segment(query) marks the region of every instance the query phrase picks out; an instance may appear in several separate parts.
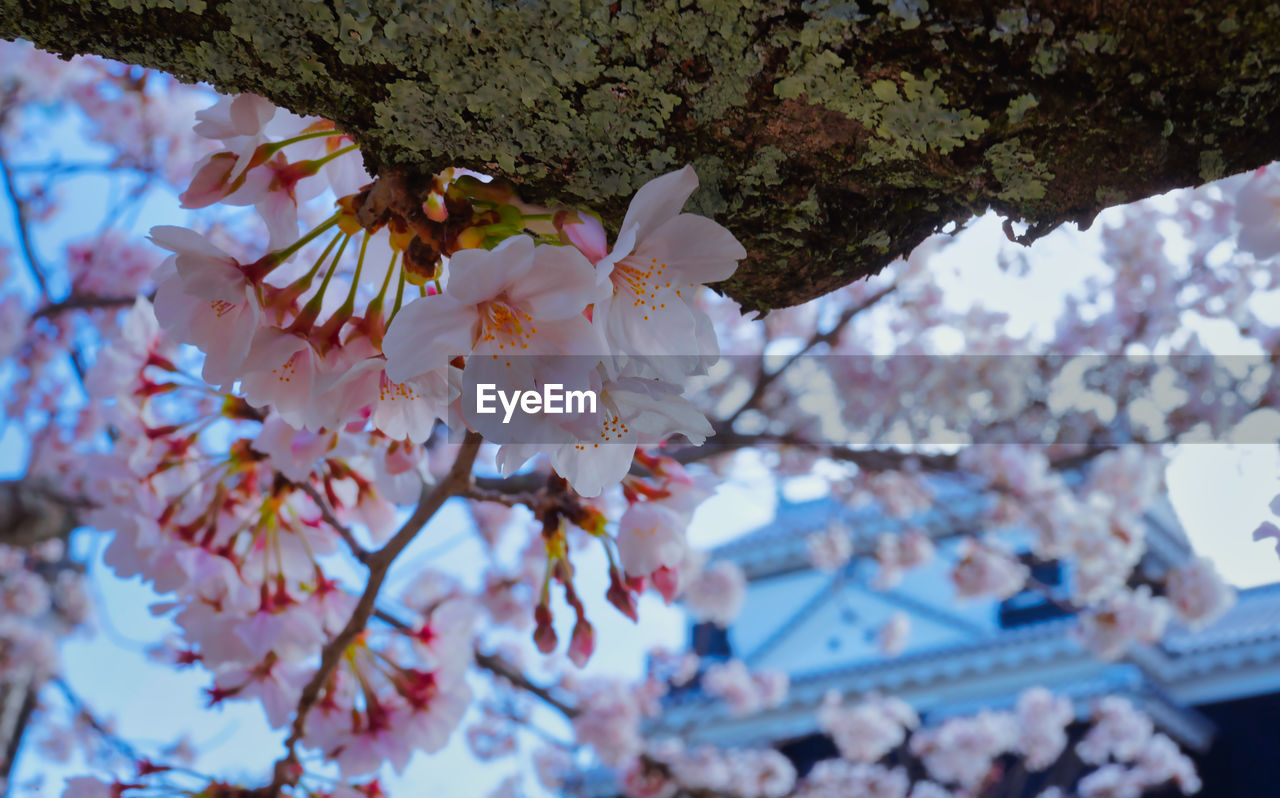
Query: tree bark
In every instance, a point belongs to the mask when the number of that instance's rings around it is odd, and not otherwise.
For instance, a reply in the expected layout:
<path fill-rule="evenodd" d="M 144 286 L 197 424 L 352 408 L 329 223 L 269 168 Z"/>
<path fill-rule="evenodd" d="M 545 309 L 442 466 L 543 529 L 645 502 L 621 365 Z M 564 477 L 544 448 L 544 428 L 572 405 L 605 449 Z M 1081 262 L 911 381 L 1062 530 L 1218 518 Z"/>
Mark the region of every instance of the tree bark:
<path fill-rule="evenodd" d="M 211 83 L 224 92 L 256 92 L 296 112 L 329 117 L 358 139 L 373 170 L 395 168 L 421 174 L 456 164 L 509 176 L 535 201 L 587 202 L 616 219 L 641 182 L 687 162 L 695 165 L 703 182 L 693 205 L 730 226 L 752 254 L 737 276 L 718 287 L 748 308 L 766 309 L 802 302 L 879 270 L 934 231 L 990 208 L 1030 224 L 1032 235 L 1068 220 L 1086 224 L 1104 207 L 1257 167 L 1280 155 L 1280 5 L 1270 1 L 1141 3 L 1106 0 L 1014 0 L 1009 4 L 928 0 L 784 3 L 743 0 L 589 3 L 572 0 L 467 0 L 415 3 L 399 0 L 0 0 L 0 36 L 25 38 L 59 54 L 93 53 Z"/>
<path fill-rule="evenodd" d="M 39 686 L 30 673 L 10 673 L 0 684 L 0 798 L 5 798 L 13 793 L 12 776 L 25 732 L 37 702 Z"/>
<path fill-rule="evenodd" d="M 41 480 L 32 478 L 15 480 L 0 481 L 0 544 L 22 548 L 56 538 L 65 539 L 78 524 L 77 514 L 88 506 L 81 500 L 66 496 Z"/>

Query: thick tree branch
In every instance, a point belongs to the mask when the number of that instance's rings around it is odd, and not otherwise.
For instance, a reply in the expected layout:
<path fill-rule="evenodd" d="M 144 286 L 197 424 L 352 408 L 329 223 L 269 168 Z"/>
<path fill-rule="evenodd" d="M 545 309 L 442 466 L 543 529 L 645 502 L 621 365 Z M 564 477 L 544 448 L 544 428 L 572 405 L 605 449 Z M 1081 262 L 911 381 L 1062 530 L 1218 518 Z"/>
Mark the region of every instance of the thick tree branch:
<path fill-rule="evenodd" d="M 513 3 L 297 2 L 293 0 L 0 0 L 0 36 L 26 38 L 60 54 L 94 53 L 212 83 L 223 91 L 253 91 L 295 111 L 326 116 L 357 137 L 375 170 L 424 174 L 455 164 L 513 177 L 532 201 L 586 201 L 618 220 L 630 194 L 645 180 L 684 163 L 694 163 L 703 181 L 694 208 L 725 222 L 747 245 L 751 258 L 722 289 L 751 309 L 792 305 L 879 270 L 945 224 L 992 207 L 1043 231 L 1070 219 L 1087 224 L 1101 208 L 1259 166 L 1280 155 L 1280 21 L 1271 1 L 1142 3 L 1022 0 L 1011 5 L 945 0 L 914 13 L 902 5 L 866 2 L 786 4 L 704 0 L 682 6 L 625 1 L 602 5 L 556 0 Z"/>

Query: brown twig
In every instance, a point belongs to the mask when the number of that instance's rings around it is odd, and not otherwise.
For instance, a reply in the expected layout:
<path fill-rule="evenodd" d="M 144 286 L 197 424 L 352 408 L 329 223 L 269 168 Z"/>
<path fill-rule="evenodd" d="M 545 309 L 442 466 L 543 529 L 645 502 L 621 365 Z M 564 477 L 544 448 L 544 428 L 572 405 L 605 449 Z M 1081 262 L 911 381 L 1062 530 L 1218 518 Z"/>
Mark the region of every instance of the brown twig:
<path fill-rule="evenodd" d="M 342 630 L 322 648 L 319 666 L 301 692 L 289 736 L 285 742 L 286 754 L 275 763 L 272 783 L 256 793 L 265 796 L 278 796 L 285 786 L 295 784 L 299 775 L 296 747 L 305 731 L 306 716 L 318 701 L 325 685 L 336 669 L 344 652 L 361 633 L 374 613 L 376 601 L 391 565 L 447 500 L 464 491 L 471 482 L 473 468 L 481 440 L 480 434 L 469 431 L 448 474 L 432 487 L 425 486 L 417 506 L 409 518 L 383 547 L 369 554 L 364 560 L 369 572 L 368 581 L 349 620 Z"/>
<path fill-rule="evenodd" d="M 503 489 L 508 486 L 502 484 L 506 480 L 498 480 L 499 487 L 490 487 L 478 485 L 472 485 L 465 491 L 461 495 L 470 500 L 503 504 L 510 507 L 524 505 L 532 508 L 537 502 L 539 497 L 536 491 L 510 489 Z M 517 483 L 508 487 L 515 488 Z M 545 477 L 540 481 L 545 482 Z"/>
<path fill-rule="evenodd" d="M 62 301 L 45 304 L 32 314 L 32 319 L 51 318 L 65 312 L 77 310 L 104 309 L 125 307 L 131 305 L 137 300 L 138 296 L 101 296 L 77 294 L 73 294 Z"/>
<path fill-rule="evenodd" d="M 763 369 L 763 354 L 760 359 L 761 373 L 749 396 L 721 425 L 730 430 L 734 422 L 746 411 L 757 408 L 763 399 L 768 388 L 802 357 L 820 344 L 834 345 L 846 326 L 859 314 L 871 308 L 896 291 L 898 286 L 894 283 L 873 294 L 862 301 L 845 309 L 830 329 L 820 333 L 816 329 L 800 350 L 794 353 L 777 369 L 766 373 Z"/>
<path fill-rule="evenodd" d="M 478 667 L 504 679 L 516 687 L 535 696 L 559 712 L 567 718 L 572 719 L 581 712 L 580 708 L 568 703 L 554 694 L 550 688 L 535 683 L 515 665 L 496 653 L 484 653 L 477 648 L 475 652 L 475 662 Z"/>
<path fill-rule="evenodd" d="M 310 497 L 320 510 L 322 519 L 332 527 L 348 546 L 354 556 L 362 563 L 366 562 L 371 553 L 357 541 L 351 529 L 337 519 L 335 514 L 328 502 L 312 484 L 305 483 L 296 483 L 300 489 Z"/>

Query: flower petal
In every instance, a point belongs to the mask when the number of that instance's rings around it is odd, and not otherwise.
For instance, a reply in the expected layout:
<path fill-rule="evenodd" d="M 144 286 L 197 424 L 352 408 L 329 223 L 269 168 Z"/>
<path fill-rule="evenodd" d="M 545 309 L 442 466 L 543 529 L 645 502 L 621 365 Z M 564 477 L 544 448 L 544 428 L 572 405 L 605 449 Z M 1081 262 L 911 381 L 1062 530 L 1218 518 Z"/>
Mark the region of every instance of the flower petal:
<path fill-rule="evenodd" d="M 477 318 L 473 308 L 461 305 L 449 294 L 417 299 L 403 307 L 392 322 L 383 341 L 383 352 L 387 358 L 386 373 L 392 381 L 401 383 L 430 372 L 444 370 L 453 356 L 471 354 L 473 331 Z"/>
<path fill-rule="evenodd" d="M 682 169 L 662 176 L 648 182 L 638 190 L 631 203 L 622 225 L 622 231 L 635 226 L 641 238 L 678 214 L 689 197 L 698 186 L 698 178 L 692 167 L 687 165 Z"/>
<path fill-rule="evenodd" d="M 641 239 L 632 257 L 643 263 L 648 263 L 655 259 L 660 263 L 668 264 L 669 271 L 675 271 L 688 282 L 703 284 L 725 280 L 735 272 L 738 261 L 746 257 L 746 251 L 729 230 L 710 219 L 693 214 L 679 214 L 645 237 Z"/>
<path fill-rule="evenodd" d="M 462 304 L 473 305 L 492 300 L 504 291 L 506 287 L 525 276 L 532 266 L 534 247 L 532 239 L 524 235 L 517 235 L 504 241 L 492 250 L 468 249 L 456 252 L 449 260 L 447 293 Z"/>

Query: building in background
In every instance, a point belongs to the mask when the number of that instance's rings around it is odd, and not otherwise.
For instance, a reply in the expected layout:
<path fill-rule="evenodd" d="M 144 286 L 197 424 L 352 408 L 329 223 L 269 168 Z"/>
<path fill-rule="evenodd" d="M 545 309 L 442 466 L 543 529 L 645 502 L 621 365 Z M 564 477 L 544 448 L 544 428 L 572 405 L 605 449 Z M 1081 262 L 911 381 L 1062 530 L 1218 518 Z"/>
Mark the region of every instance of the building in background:
<path fill-rule="evenodd" d="M 934 561 L 906 573 L 900 584 L 883 591 L 871 586 L 878 568 L 872 557 L 856 557 L 837 573 L 822 573 L 810 564 L 805 537 L 837 520 L 853 534 L 857 550 L 867 552 L 878 534 L 905 526 L 871 506 L 852 510 L 829 498 L 799 503 L 781 501 L 775 521 L 716 550 L 710 558 L 735 561 L 748 576 L 747 604 L 736 622 L 726 630 L 705 623 L 690 626 L 690 646 L 706 660 L 741 659 L 752 670 L 782 670 L 790 676 L 790 693 L 781 707 L 739 718 L 702 691 L 697 680 L 672 692 L 651 732 L 724 747 L 774 746 L 789 756 L 802 775 L 817 761 L 837 756 L 834 744 L 818 730 L 817 711 L 828 690 L 852 696 L 876 690 L 911 702 L 927 726 L 954 715 L 1010 707 L 1024 688 L 1041 685 L 1074 700 L 1079 718 L 1087 718 L 1093 698 L 1112 693 L 1128 697 L 1195 757 L 1209 797 L 1274 798 L 1280 790 L 1280 583 L 1242 591 L 1234 608 L 1218 621 L 1197 633 L 1174 623 L 1161 645 L 1136 647 L 1118 662 L 1104 662 L 1091 655 L 1076 638 L 1077 618 L 1053 601 L 1068 577 L 1051 564 L 1032 567 L 1039 590 L 1022 592 L 1004 601 L 959 599 L 948 575 L 959 532 L 975 532 L 988 498 L 940 480 L 936 509 L 909 521 L 940 541 Z M 1147 551 L 1137 571 L 1155 578 L 1193 555 L 1172 509 L 1165 503 L 1145 516 Z M 910 619 L 910 634 L 899 656 L 886 658 L 878 643 L 878 630 L 897 612 Z M 1030 778 L 1017 794 L 1036 795 L 1037 778 Z"/>

